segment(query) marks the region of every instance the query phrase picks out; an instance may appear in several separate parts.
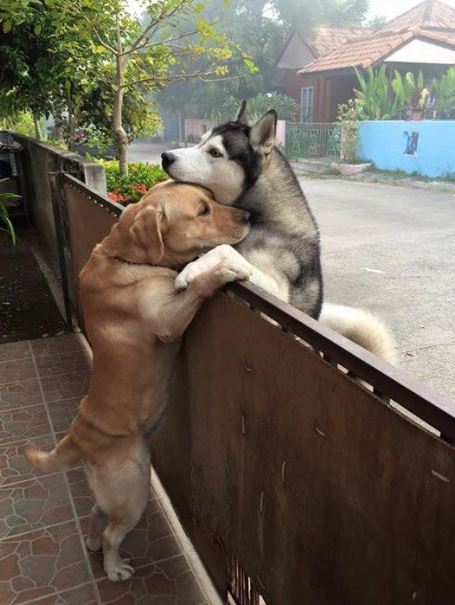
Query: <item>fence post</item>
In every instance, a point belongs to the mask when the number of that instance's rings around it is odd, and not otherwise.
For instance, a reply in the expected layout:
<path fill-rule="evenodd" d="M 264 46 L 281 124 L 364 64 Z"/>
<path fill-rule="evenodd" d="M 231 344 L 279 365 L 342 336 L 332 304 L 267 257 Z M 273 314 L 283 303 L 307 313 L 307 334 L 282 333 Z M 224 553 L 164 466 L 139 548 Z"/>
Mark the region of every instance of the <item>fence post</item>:
<path fill-rule="evenodd" d="M 63 200 L 63 184 L 62 179 L 63 171 L 57 170 L 49 173 L 51 189 L 52 208 L 56 234 L 58 257 L 65 315 L 65 320 L 68 327 L 73 331 L 72 315 L 67 268 L 65 254 L 65 233 L 61 210 L 61 203 Z"/>

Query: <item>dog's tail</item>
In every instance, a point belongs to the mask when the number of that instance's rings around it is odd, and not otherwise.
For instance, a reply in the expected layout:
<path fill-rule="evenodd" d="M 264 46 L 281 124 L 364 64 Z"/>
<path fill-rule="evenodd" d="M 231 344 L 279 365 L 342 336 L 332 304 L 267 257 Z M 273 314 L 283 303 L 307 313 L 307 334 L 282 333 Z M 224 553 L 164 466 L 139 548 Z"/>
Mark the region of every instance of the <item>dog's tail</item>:
<path fill-rule="evenodd" d="M 324 303 L 322 309 L 320 319 L 321 323 L 329 327 L 374 354 L 390 363 L 396 363 L 396 351 L 394 339 L 390 330 L 381 320 L 371 313 L 362 309 L 328 303 Z"/>
<path fill-rule="evenodd" d="M 74 466 L 78 463 L 82 456 L 80 451 L 72 439 L 70 435 L 66 435 L 51 452 L 47 453 L 40 450 L 32 446 L 27 446 L 24 450 L 24 455 L 28 461 L 35 469 L 46 472 L 50 472 L 66 470 Z"/>

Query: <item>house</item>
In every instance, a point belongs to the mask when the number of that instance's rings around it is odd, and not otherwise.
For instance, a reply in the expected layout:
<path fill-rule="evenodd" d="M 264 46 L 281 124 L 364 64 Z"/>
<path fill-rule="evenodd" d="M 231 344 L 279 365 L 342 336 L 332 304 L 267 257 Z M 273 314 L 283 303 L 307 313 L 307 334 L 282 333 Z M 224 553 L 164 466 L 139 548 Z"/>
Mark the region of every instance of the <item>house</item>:
<path fill-rule="evenodd" d="M 303 37 L 298 31 L 291 33 L 277 62 L 277 67 L 281 70 L 283 92 L 299 101 L 301 109 L 300 122 L 322 122 L 321 109 L 315 98 L 315 92 L 317 88 L 317 82 L 308 81 L 306 87 L 302 83 L 302 76 L 298 73 L 300 69 L 304 68 L 320 58 L 326 56 L 350 40 L 364 37 L 371 33 L 368 28 L 346 28 L 327 26 L 314 27 L 311 38 Z"/>
<path fill-rule="evenodd" d="M 444 72 L 455 63 L 455 9 L 438 0 L 425 0 L 418 5 L 392 20 L 375 33 L 362 29 L 324 27 L 316 28 L 311 39 L 306 39 L 296 32 L 289 39 L 278 61 L 278 68 L 283 71 L 284 91 L 298 100 L 301 107 L 301 121 L 326 123 L 335 121 L 338 105 L 354 97 L 354 90 L 358 85 L 355 69 L 364 70 L 369 67 L 377 68 L 384 64 L 403 73 L 422 71 L 427 81 Z"/>

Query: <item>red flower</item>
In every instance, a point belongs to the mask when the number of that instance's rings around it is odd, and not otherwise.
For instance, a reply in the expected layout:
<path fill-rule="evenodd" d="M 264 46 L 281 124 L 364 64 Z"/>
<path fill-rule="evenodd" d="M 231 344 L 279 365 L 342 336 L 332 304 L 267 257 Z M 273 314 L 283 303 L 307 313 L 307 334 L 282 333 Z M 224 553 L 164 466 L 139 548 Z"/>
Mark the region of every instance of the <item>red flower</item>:
<path fill-rule="evenodd" d="M 147 187 L 145 184 L 141 183 L 134 185 L 133 190 L 136 192 L 140 193 L 144 193 L 147 191 Z"/>
<path fill-rule="evenodd" d="M 117 189 L 113 191 L 108 193 L 108 196 L 112 201 L 123 204 L 124 203 L 129 203 L 129 198 L 125 197 L 125 196 L 121 190 Z"/>

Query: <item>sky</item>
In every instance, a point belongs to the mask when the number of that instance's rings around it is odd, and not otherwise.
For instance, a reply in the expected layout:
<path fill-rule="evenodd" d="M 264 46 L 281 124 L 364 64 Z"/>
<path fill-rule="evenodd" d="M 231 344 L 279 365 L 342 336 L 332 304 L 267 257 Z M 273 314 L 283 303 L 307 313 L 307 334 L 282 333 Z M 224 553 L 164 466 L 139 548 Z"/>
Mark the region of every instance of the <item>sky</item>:
<path fill-rule="evenodd" d="M 397 16 L 410 9 L 420 3 L 421 0 L 370 0 L 370 13 L 371 17 L 376 16 L 384 16 L 389 19 Z M 127 0 L 127 3 L 132 11 L 136 13 L 140 12 L 139 4 L 137 0 Z M 443 0 L 447 4 L 455 7 L 455 0 Z M 211 0 L 206 0 L 204 1 L 208 2 Z"/>
<path fill-rule="evenodd" d="M 370 0 L 370 14 L 373 16 L 377 15 L 380 16 L 385 16 L 388 18 L 393 18 L 415 6 L 420 3 L 419 0 Z M 443 0 L 447 4 L 455 7 L 455 0 Z"/>

